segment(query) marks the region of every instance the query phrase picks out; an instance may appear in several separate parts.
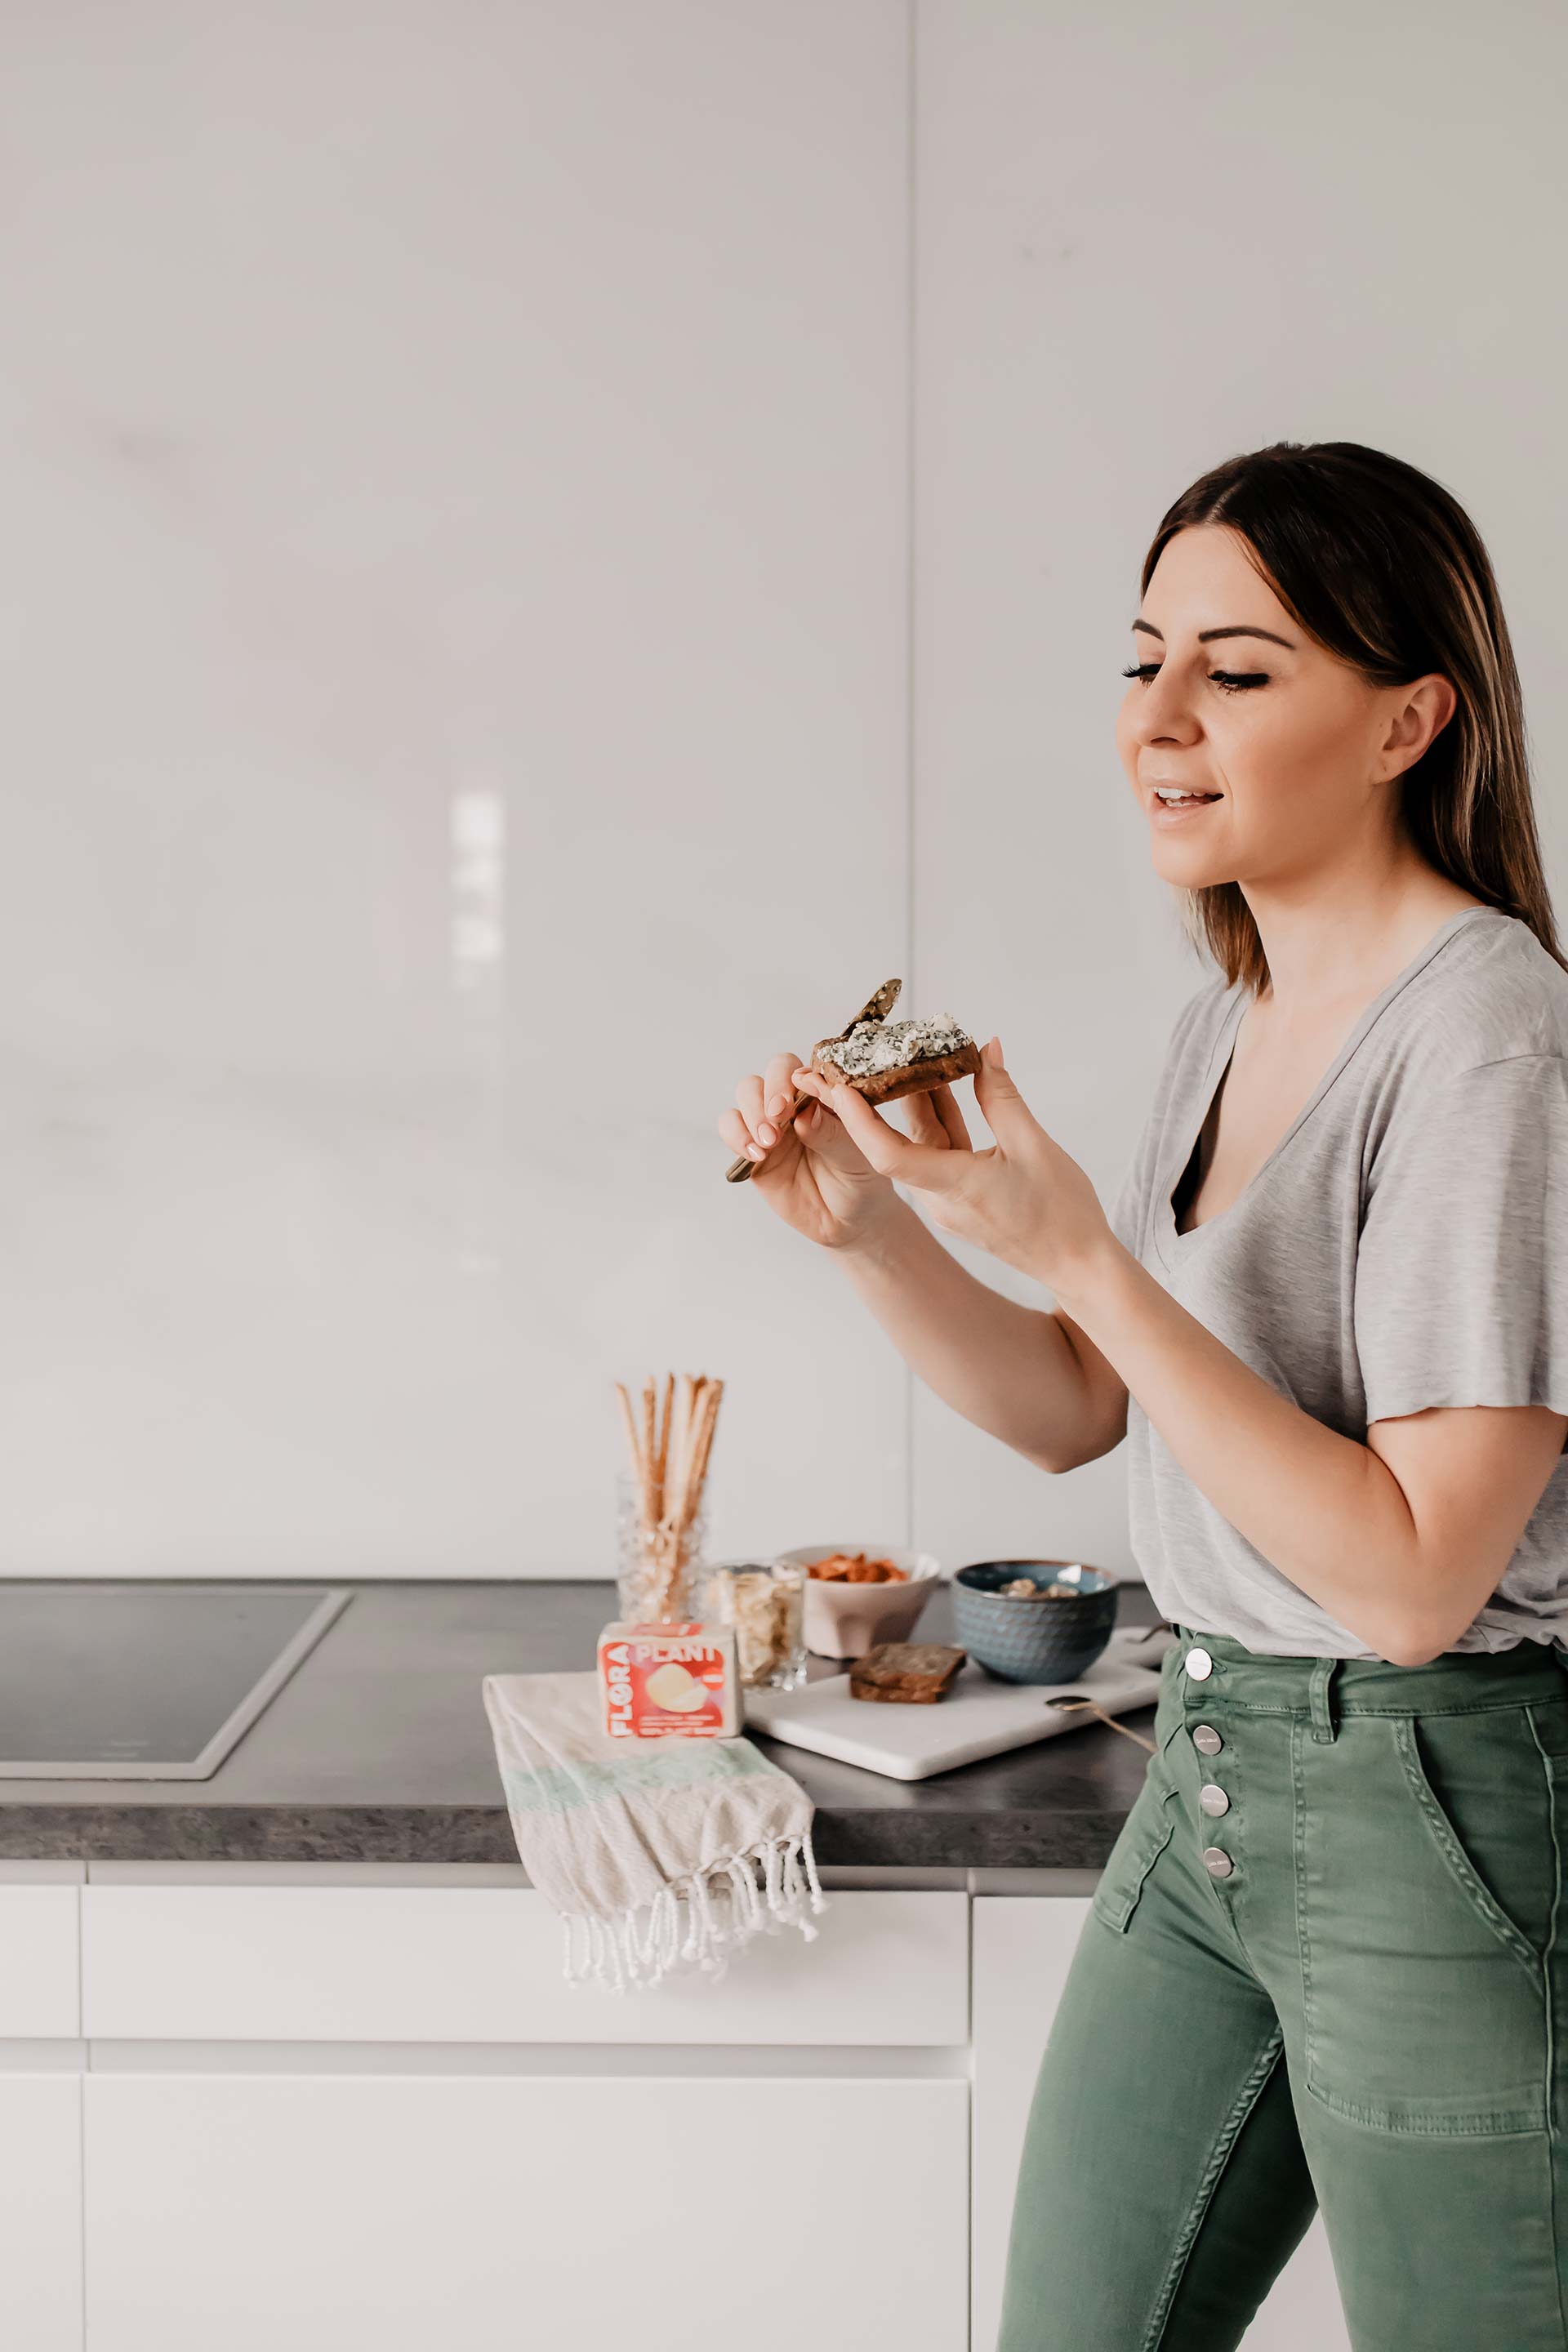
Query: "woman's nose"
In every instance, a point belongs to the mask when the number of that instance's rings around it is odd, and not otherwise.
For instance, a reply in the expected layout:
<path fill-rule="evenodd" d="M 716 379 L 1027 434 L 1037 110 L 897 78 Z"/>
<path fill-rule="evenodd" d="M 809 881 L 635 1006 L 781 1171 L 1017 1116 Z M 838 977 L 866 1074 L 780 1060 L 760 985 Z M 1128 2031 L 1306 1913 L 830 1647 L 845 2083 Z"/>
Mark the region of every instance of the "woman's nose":
<path fill-rule="evenodd" d="M 1151 745 L 1163 741 L 1186 742 L 1195 740 L 1199 730 L 1196 716 L 1184 688 L 1173 682 L 1167 687 L 1158 677 L 1141 688 L 1130 715 L 1131 730 L 1136 742 Z"/>

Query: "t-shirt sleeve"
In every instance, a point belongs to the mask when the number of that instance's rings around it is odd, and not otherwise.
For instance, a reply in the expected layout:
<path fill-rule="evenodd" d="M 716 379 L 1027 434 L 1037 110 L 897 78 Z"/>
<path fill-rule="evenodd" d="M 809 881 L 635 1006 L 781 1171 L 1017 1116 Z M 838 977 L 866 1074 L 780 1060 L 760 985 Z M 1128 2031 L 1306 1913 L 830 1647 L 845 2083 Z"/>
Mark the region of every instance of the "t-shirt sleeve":
<path fill-rule="evenodd" d="M 1367 1423 L 1440 1406 L 1542 1405 L 1568 1413 L 1568 1066 L 1560 1055 L 1527 1054 L 1475 1066 L 1453 1076 L 1395 1118 L 1375 1158 L 1359 1236 L 1353 1290 L 1354 1335 L 1364 1390 Z"/>

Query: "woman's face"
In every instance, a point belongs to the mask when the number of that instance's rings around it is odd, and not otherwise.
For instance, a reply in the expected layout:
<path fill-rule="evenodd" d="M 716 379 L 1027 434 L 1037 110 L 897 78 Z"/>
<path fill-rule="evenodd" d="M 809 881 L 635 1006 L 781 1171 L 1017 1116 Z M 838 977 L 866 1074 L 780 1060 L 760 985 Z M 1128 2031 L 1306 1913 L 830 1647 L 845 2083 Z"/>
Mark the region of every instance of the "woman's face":
<path fill-rule="evenodd" d="M 1134 626 L 1131 676 L 1118 716 L 1117 742 L 1124 767 L 1151 828 L 1152 865 L 1163 879 L 1192 889 L 1232 881 L 1279 887 L 1388 847 L 1396 817 L 1389 782 L 1417 758 L 1454 709 L 1454 689 L 1440 675 L 1393 688 L 1379 688 L 1311 640 L 1285 610 L 1251 562 L 1240 536 L 1225 525 L 1202 525 L 1180 530 L 1162 551 Z M 1205 797 L 1173 803 L 1158 797 L 1161 791 L 1187 790 Z"/>

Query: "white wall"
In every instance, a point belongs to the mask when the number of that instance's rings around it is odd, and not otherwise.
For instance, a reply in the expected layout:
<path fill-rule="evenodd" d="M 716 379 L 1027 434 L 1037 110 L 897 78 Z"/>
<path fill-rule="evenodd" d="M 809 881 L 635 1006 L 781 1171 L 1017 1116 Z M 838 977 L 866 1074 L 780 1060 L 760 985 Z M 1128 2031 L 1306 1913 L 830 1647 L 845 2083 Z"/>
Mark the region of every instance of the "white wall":
<path fill-rule="evenodd" d="M 514 8 L 68 1 L 0 23 L 0 253 L 5 775 L 0 917 L 0 1573 L 598 1574 L 621 1445 L 609 1383 L 670 1365 L 729 1381 L 713 1472 L 717 1548 L 910 1533 L 958 1559 L 1005 1543 L 1128 1565 L 1116 1459 L 1050 1482 L 912 1387 L 838 1276 L 722 1177 L 716 1115 L 761 1052 L 807 1045 L 894 971 L 907 1004 L 999 1031 L 1038 1114 L 1109 1190 L 1139 1127 L 1174 1004 L 1198 979 L 1148 861 L 1110 740 L 1140 554 L 1165 503 L 1218 455 L 1283 435 L 1381 442 L 1449 480 L 1490 539 L 1520 645 L 1556 865 L 1563 844 L 1550 525 L 1564 488 L 1552 232 L 1563 17 L 1511 0 L 1487 25 L 1329 6 L 1274 22 L 1134 0 L 1131 13 L 900 0 L 534 0 Z"/>

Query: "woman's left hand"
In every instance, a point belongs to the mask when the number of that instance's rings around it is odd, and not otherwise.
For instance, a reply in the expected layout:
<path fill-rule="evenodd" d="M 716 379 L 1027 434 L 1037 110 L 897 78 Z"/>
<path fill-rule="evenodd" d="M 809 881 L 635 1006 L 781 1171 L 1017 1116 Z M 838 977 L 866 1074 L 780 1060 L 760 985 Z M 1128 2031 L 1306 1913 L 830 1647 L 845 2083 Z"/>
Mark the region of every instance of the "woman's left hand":
<path fill-rule="evenodd" d="M 868 1162 L 880 1173 L 916 1192 L 931 1222 L 1036 1279 L 1059 1296 L 1071 1293 L 1114 1237 L 1089 1178 L 1036 1121 L 1004 1066 L 999 1040 L 990 1040 L 974 1080 L 976 1103 L 996 1141 L 989 1148 L 975 1150 L 950 1093 L 942 1118 L 949 1138 L 943 1146 L 915 1142 L 900 1135 L 851 1085 L 827 1083 L 818 1072 L 796 1071 L 795 1082 L 837 1115 Z"/>

